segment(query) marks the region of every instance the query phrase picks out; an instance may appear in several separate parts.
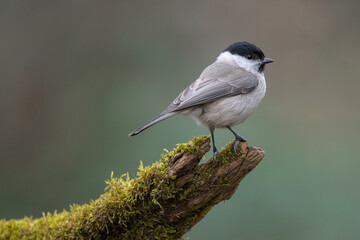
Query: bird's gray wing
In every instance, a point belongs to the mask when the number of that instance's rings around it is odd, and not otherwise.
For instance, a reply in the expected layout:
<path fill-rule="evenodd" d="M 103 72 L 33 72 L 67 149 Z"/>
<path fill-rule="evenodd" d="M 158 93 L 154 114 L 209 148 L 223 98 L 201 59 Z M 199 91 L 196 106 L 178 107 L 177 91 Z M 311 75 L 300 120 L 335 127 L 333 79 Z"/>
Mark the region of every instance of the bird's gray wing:
<path fill-rule="evenodd" d="M 220 98 L 234 96 L 240 94 L 245 94 L 254 90 L 258 84 L 258 79 L 255 75 L 240 68 L 234 68 L 233 66 L 220 62 L 215 62 L 204 70 L 198 79 L 182 92 L 162 114 L 180 110 L 214 101 Z"/>

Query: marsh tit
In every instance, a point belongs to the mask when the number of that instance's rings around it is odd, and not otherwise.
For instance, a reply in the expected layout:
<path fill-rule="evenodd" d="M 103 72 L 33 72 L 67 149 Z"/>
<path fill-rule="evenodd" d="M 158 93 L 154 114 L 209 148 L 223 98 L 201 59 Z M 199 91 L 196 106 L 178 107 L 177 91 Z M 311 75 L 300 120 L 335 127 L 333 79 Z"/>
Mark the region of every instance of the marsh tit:
<path fill-rule="evenodd" d="M 264 56 L 262 50 L 253 44 L 248 42 L 237 42 L 232 44 L 217 56 L 216 61 L 204 69 L 199 78 L 188 87 L 157 117 L 130 133 L 129 136 L 133 136 L 138 134 L 153 125 L 172 116 L 179 114 L 193 117 L 198 124 L 206 126 L 210 131 L 213 144 L 213 157 L 215 161 L 218 151 L 215 145 L 214 132 L 215 128 L 228 128 L 235 136 L 236 140 L 234 146 L 234 151 L 236 152 L 239 141 L 247 141 L 230 127 L 240 124 L 245 121 L 248 116 L 255 110 L 265 95 L 266 89 L 266 84 L 264 74 L 264 69 L 266 64 L 273 62 L 273 60 Z"/>

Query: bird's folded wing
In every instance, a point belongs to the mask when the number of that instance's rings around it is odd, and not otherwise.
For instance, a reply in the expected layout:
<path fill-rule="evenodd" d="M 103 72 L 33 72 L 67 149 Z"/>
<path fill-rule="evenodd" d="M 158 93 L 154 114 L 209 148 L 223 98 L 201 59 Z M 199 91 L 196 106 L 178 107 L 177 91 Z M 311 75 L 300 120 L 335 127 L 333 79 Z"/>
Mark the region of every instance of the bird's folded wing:
<path fill-rule="evenodd" d="M 221 98 L 233 96 L 240 94 L 245 94 L 254 90 L 258 84 L 258 78 L 251 73 L 238 68 L 234 69 L 235 68 L 224 63 L 214 63 L 205 69 L 198 79 L 182 92 L 163 113 L 165 113 L 182 110 L 195 106 L 211 102 Z"/>

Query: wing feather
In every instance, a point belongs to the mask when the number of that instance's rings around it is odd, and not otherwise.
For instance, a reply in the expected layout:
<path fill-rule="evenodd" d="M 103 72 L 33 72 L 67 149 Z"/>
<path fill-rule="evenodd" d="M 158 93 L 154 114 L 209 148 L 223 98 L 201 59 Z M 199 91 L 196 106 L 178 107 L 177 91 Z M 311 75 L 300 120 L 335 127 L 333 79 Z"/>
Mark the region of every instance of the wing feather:
<path fill-rule="evenodd" d="M 254 90 L 258 84 L 258 80 L 256 76 L 238 67 L 235 71 L 233 66 L 222 62 L 216 62 L 204 70 L 198 79 L 182 92 L 168 107 L 162 114 L 181 110 L 214 101 L 220 98 L 234 96 L 240 94 L 246 94 Z"/>

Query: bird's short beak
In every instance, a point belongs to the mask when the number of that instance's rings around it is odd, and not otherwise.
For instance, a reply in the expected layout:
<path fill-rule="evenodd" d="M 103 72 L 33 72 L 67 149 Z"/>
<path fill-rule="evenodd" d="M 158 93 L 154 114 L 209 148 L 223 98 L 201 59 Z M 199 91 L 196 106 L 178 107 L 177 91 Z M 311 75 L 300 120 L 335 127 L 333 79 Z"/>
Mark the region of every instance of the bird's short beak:
<path fill-rule="evenodd" d="M 263 61 L 264 64 L 266 64 L 274 62 L 274 60 L 270 58 L 265 57 Z"/>

